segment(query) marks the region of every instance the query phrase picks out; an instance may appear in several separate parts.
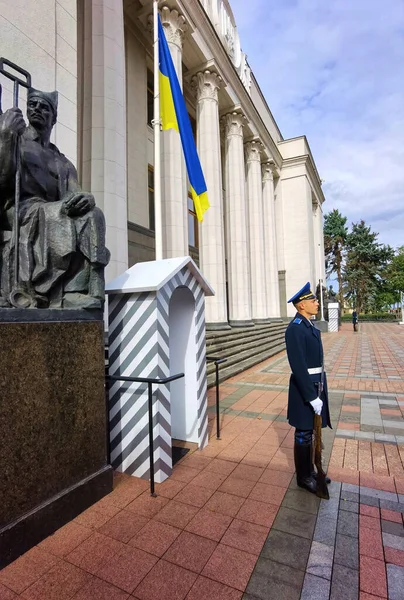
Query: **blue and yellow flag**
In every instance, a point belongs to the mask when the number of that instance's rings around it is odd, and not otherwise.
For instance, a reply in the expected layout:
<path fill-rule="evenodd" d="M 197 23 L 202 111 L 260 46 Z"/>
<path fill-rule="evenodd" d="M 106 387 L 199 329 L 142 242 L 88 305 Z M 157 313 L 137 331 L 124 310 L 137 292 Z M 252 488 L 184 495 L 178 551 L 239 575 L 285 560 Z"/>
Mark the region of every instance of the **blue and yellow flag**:
<path fill-rule="evenodd" d="M 209 207 L 207 188 L 196 148 L 191 125 L 183 96 L 164 32 L 163 27 L 159 16 L 158 21 L 159 65 L 160 97 L 160 110 L 163 130 L 174 129 L 179 132 L 181 139 L 196 214 L 199 221 L 203 221 L 203 215 Z"/>

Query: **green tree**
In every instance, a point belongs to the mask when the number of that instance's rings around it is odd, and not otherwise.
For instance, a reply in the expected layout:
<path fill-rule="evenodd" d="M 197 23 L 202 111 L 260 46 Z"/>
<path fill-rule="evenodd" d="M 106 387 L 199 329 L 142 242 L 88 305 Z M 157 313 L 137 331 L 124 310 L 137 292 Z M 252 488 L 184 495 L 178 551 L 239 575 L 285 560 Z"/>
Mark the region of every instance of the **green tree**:
<path fill-rule="evenodd" d="M 358 312 L 370 311 L 380 290 L 387 288 L 385 276 L 388 266 L 394 254 L 393 248 L 378 243 L 378 233 L 372 232 L 370 227 L 362 220 L 358 223 L 352 223 L 352 232 L 347 235 L 346 250 L 346 261 L 343 269 L 344 289 L 347 297 Z"/>
<path fill-rule="evenodd" d="M 344 300 L 343 295 L 343 280 L 342 273 L 345 247 L 348 234 L 348 229 L 346 225 L 347 219 L 336 208 L 324 216 L 324 245 L 327 269 L 327 274 L 335 273 L 337 277 L 339 289 L 338 294 L 341 309 L 342 309 Z"/>
<path fill-rule="evenodd" d="M 391 293 L 404 292 L 404 246 L 400 246 L 396 251 L 393 257 L 386 270 L 385 277 L 387 290 Z M 398 301 L 398 297 L 397 299 L 394 301 Z"/>

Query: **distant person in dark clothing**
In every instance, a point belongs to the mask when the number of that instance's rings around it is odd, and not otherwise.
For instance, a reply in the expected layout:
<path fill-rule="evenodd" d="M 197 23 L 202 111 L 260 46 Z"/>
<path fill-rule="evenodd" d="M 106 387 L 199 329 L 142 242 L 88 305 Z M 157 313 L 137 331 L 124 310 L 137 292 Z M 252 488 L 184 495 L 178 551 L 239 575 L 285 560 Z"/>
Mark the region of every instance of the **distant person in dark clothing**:
<path fill-rule="evenodd" d="M 352 316 L 353 330 L 356 331 L 358 330 L 358 316 L 356 310 L 354 310 L 352 314 Z"/>

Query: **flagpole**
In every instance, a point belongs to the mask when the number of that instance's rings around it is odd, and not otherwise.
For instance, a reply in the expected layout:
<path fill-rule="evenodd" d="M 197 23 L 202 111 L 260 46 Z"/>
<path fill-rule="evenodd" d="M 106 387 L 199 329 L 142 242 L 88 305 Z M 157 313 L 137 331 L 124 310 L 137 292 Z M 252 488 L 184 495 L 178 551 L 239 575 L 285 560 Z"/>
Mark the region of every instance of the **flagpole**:
<path fill-rule="evenodd" d="M 153 0 L 153 21 L 154 43 L 154 119 L 153 123 L 154 135 L 154 195 L 155 217 L 155 257 L 157 261 L 163 258 L 162 237 L 162 215 L 161 192 L 161 162 L 160 139 L 161 135 L 160 126 L 160 100 L 159 77 L 159 58 L 158 35 L 158 0 Z"/>

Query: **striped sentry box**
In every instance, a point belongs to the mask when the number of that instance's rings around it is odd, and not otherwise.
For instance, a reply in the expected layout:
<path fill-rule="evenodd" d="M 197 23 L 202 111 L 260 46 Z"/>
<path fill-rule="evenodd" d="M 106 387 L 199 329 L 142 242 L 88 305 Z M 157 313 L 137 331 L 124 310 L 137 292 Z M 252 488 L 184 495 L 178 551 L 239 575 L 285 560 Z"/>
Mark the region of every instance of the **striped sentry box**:
<path fill-rule="evenodd" d="M 109 322 L 108 340 L 109 346 L 109 375 L 116 376 L 162 378 L 180 372 L 185 372 L 185 378 L 166 385 L 153 385 L 153 420 L 155 481 L 162 482 L 172 473 L 172 438 L 195 442 L 202 449 L 208 442 L 206 351 L 204 306 L 206 295 L 213 295 L 213 291 L 189 256 L 137 264 L 107 285 Z M 110 386 L 109 401 L 109 416 L 111 463 L 115 470 L 143 478 L 149 479 L 148 401 L 147 384 L 115 382 Z"/>

